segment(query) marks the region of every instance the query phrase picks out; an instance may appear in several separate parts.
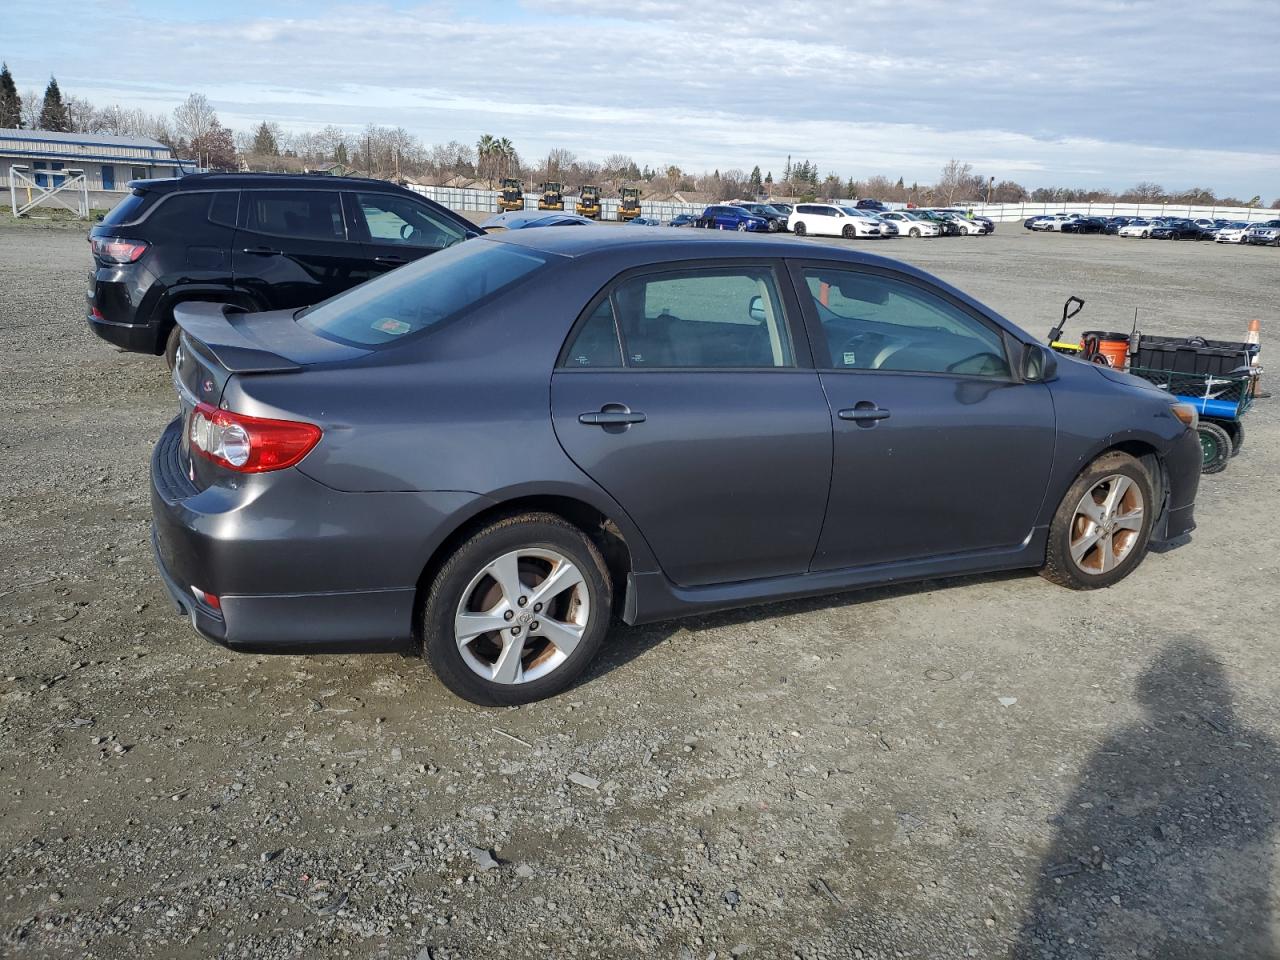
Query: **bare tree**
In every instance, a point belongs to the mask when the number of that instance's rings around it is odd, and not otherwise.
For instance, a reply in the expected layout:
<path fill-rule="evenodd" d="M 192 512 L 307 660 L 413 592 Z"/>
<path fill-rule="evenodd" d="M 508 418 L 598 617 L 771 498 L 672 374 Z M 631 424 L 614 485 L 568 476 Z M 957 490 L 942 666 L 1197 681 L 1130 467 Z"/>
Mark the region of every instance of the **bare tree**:
<path fill-rule="evenodd" d="M 935 194 L 944 198 L 944 204 L 949 206 L 954 203 L 957 196 L 971 181 L 973 173 L 972 165 L 952 158 L 944 167 L 939 181 L 935 187 Z"/>
<path fill-rule="evenodd" d="M 218 124 L 218 118 L 215 110 L 209 100 L 203 94 L 191 93 L 185 102 L 175 109 L 173 115 L 174 124 L 178 138 L 190 144 L 206 138 Z"/>
<path fill-rule="evenodd" d="M 21 122 L 23 127 L 30 130 L 38 128 L 40 117 L 43 111 L 43 97 L 37 89 L 29 89 L 21 96 Z"/>

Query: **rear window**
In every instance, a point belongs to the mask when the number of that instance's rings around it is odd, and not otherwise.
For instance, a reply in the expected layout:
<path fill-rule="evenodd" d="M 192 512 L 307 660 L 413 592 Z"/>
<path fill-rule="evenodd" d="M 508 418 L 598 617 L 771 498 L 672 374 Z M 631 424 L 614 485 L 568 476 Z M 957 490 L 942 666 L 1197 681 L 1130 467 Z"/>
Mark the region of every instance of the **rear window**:
<path fill-rule="evenodd" d="M 102 220 L 103 224 L 111 226 L 135 222 L 141 214 L 146 205 L 147 193 L 143 191 L 132 191 L 112 208 Z"/>
<path fill-rule="evenodd" d="M 452 319 L 524 279 L 549 262 L 548 257 L 504 243 L 473 238 L 377 278 L 300 313 L 296 321 L 305 328 L 334 341 L 360 347 L 383 347 Z"/>

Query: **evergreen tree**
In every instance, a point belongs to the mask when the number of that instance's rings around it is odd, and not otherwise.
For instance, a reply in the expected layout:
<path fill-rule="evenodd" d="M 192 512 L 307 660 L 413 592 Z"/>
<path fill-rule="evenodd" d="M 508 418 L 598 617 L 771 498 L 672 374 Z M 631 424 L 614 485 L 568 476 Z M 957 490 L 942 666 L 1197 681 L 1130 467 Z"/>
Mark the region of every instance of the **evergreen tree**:
<path fill-rule="evenodd" d="M 771 187 L 774 181 L 772 175 L 771 171 L 768 171 L 764 179 L 764 184 Z"/>
<path fill-rule="evenodd" d="M 20 128 L 22 124 L 21 117 L 21 99 L 17 91 L 15 83 L 6 62 L 0 69 L 0 128 Z"/>
<path fill-rule="evenodd" d="M 763 183 L 759 166 L 755 165 L 750 173 L 749 186 L 753 194 L 758 194 L 762 192 L 763 188 Z"/>
<path fill-rule="evenodd" d="M 253 143 L 253 153 L 262 156 L 277 156 L 279 152 L 279 146 L 274 132 L 267 122 L 263 121 L 256 130 Z"/>
<path fill-rule="evenodd" d="M 45 91 L 42 108 L 38 123 L 38 129 L 55 132 L 70 132 L 71 128 L 70 119 L 59 88 L 56 79 L 52 77 Z"/>
<path fill-rule="evenodd" d="M 793 171 L 790 154 L 788 155 L 783 175 L 783 182 L 791 182 L 793 175 Z"/>
<path fill-rule="evenodd" d="M 345 142 L 339 141 L 334 151 L 333 160 L 344 165 L 348 164 L 348 154 Z"/>

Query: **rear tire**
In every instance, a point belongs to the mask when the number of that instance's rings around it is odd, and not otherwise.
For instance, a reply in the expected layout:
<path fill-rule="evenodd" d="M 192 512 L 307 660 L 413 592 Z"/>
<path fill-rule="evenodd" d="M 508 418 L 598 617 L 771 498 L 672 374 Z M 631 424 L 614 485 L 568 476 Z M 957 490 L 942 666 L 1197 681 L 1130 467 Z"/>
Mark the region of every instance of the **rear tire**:
<path fill-rule="evenodd" d="M 1220 425 L 1209 421 L 1201 420 L 1197 428 L 1202 450 L 1202 474 L 1214 474 L 1224 470 L 1231 455 L 1232 443 L 1230 436 Z"/>
<path fill-rule="evenodd" d="M 1238 420 L 1231 422 L 1228 426 L 1228 431 L 1232 444 L 1231 457 L 1235 457 L 1240 453 L 1245 441 L 1245 430 L 1243 421 Z"/>
<path fill-rule="evenodd" d="M 802 222 L 797 222 L 792 231 L 795 236 L 806 236 L 806 225 Z"/>
<path fill-rule="evenodd" d="M 473 535 L 448 558 L 433 580 L 421 611 L 422 653 L 447 688 L 469 702 L 489 706 L 511 706 L 551 697 L 569 687 L 594 659 L 610 624 L 613 588 L 600 550 L 580 529 L 552 513 L 527 513 L 498 521 Z M 468 641 L 463 630 L 475 630 L 459 618 L 491 616 L 498 629 L 474 634 Z M 539 590 L 562 575 L 561 586 L 539 599 Z M 490 569 L 509 573 L 491 576 Z"/>
<path fill-rule="evenodd" d="M 1040 572 L 1045 578 L 1064 587 L 1080 590 L 1108 587 L 1122 579 L 1138 566 L 1147 551 L 1156 508 L 1151 478 L 1140 462 L 1128 454 L 1113 452 L 1102 455 L 1086 467 L 1066 493 L 1051 522 L 1044 566 Z"/>
<path fill-rule="evenodd" d="M 177 351 L 180 345 L 181 329 L 175 322 L 166 340 L 164 355 L 167 366 L 169 370 L 173 370 L 176 364 L 176 359 Z"/>

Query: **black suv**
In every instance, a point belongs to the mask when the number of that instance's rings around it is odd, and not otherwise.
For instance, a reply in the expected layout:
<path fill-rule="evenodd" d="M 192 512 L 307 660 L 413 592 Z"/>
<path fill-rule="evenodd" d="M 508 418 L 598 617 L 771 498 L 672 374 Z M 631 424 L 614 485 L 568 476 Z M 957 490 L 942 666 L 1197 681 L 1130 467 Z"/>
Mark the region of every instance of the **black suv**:
<path fill-rule="evenodd" d="M 310 306 L 388 270 L 481 233 L 478 227 L 435 202 L 396 185 L 370 179 L 278 174 L 200 174 L 173 179 L 132 182 L 131 191 L 89 234 L 94 262 L 87 293 L 89 325 L 100 337 L 127 350 L 165 355 L 171 366 L 177 343 L 172 310 L 177 303 L 194 300 L 230 303 L 252 312 Z"/>

